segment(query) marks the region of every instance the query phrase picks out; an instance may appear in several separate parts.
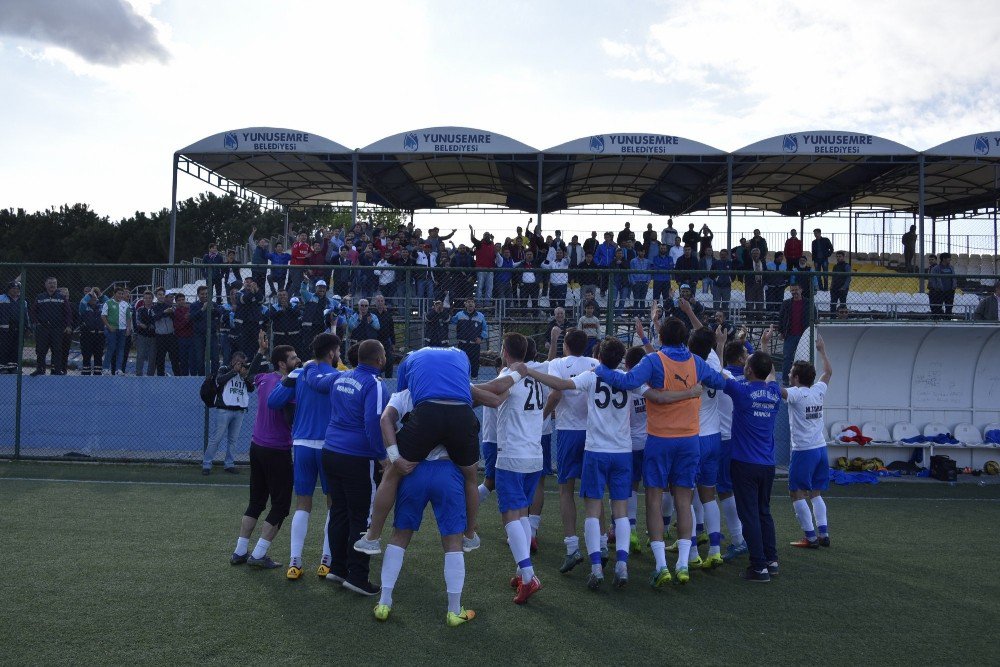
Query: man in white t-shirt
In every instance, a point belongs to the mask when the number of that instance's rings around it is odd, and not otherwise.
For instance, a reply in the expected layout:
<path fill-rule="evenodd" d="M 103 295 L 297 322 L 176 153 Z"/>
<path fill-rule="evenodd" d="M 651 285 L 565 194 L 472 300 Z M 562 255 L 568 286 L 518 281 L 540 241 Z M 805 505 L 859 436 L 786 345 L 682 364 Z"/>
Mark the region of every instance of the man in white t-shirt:
<path fill-rule="evenodd" d="M 546 414 L 554 408 L 557 424 L 556 432 L 557 448 L 557 480 L 559 484 L 560 512 L 563 524 L 566 555 L 559 571 L 564 574 L 583 562 L 576 527 L 575 482 L 581 478 L 588 417 L 588 401 L 586 393 L 576 390 L 562 391 L 553 390 L 545 404 Z M 563 346 L 568 356 L 550 361 L 548 372 L 555 377 L 568 380 L 587 371 L 593 370 L 598 364 L 596 359 L 582 356 L 585 352 L 588 342 L 587 334 L 582 329 L 571 329 L 566 334 Z"/>
<path fill-rule="evenodd" d="M 826 505 L 821 495 L 829 486 L 829 464 L 826 443 L 823 433 L 824 422 L 823 407 L 828 384 L 833 372 L 822 337 L 817 336 L 816 346 L 823 363 L 823 373 L 816 382 L 816 368 L 808 361 L 795 361 L 790 372 L 790 387 L 782 390 L 783 398 L 787 401 L 791 436 L 791 458 L 789 468 L 789 487 L 795 513 L 805 536 L 790 545 L 802 548 L 817 549 L 820 545 L 830 547 Z M 812 507 L 811 513 L 807 499 L 811 499 Z M 812 521 L 815 513 L 815 527 Z"/>
<path fill-rule="evenodd" d="M 618 543 L 614 583 L 616 587 L 623 587 L 628 581 L 627 564 L 630 544 L 624 537 L 630 530 L 626 506 L 632 493 L 632 442 L 630 430 L 630 415 L 632 408 L 627 390 L 613 389 L 589 370 L 570 379 L 563 379 L 520 364 L 511 368 L 558 391 L 579 391 L 587 397 L 588 409 L 580 494 L 585 501 L 585 541 L 592 568 L 587 587 L 597 590 L 604 579 L 602 558 L 600 517 L 605 488 L 609 491 L 616 534 L 623 536 Z M 617 369 L 625 354 L 624 344 L 616 338 L 608 337 L 600 345 L 600 362 L 609 368 Z M 649 400 L 665 403 L 688 399 L 700 394 L 701 386 L 679 392 L 655 391 L 644 385 L 638 390 Z"/>
<path fill-rule="evenodd" d="M 627 507 L 627 512 L 630 528 L 630 549 L 637 554 L 641 548 L 637 530 L 638 489 L 642 478 L 643 459 L 647 434 L 646 401 L 641 388 L 629 391 L 632 408 L 629 417 L 632 452 L 632 492 Z M 647 352 L 643 347 L 635 346 L 628 349 L 624 358 L 624 363 L 626 371 L 630 370 L 641 361 Z M 618 539 L 623 539 L 616 534 L 616 545 Z M 670 497 L 668 493 L 664 497 Z"/>
<path fill-rule="evenodd" d="M 543 462 L 542 475 L 536 488 L 534 497 L 529 510 L 529 521 L 532 531 L 530 545 L 530 552 L 533 556 L 538 551 L 538 532 L 540 528 L 541 516 L 544 507 L 545 487 L 546 478 L 555 474 L 552 468 L 552 437 L 555 422 L 552 410 L 547 413 L 543 411 L 543 425 L 541 433 L 541 443 L 543 455 Z M 550 333 L 553 343 L 549 348 L 548 358 L 543 362 L 534 361 L 538 354 L 537 345 L 533 338 L 527 337 L 528 347 L 526 362 L 529 366 L 543 373 L 548 373 L 548 362 L 555 358 L 557 347 L 555 343 L 559 334 L 558 329 L 554 327 Z M 544 406 L 551 392 L 548 386 L 542 385 L 542 401 Z"/>

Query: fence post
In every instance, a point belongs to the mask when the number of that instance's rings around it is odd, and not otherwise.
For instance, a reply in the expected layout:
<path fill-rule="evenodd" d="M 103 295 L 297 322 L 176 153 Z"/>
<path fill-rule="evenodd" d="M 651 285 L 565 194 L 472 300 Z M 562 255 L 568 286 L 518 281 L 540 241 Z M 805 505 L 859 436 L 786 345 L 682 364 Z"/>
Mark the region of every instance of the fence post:
<path fill-rule="evenodd" d="M 617 274 L 613 271 L 607 273 L 608 279 L 607 302 L 606 325 L 606 336 L 612 336 L 614 323 L 615 295 L 615 279 Z"/>
<path fill-rule="evenodd" d="M 406 340 L 409 345 L 412 315 L 411 310 L 411 270 L 407 266 L 404 270 L 404 284 L 405 288 L 404 293 L 404 325 L 406 333 Z"/>
<path fill-rule="evenodd" d="M 20 273 L 21 294 L 17 305 L 18 311 L 18 343 L 17 347 L 18 353 L 15 406 L 14 443 L 14 460 L 20 459 L 21 437 L 22 393 L 24 348 L 26 320 L 26 300 L 27 278 L 28 272 L 25 266 Z"/>
<path fill-rule="evenodd" d="M 212 338 L 215 333 L 212 326 L 215 312 L 215 303 L 213 295 L 214 286 L 211 283 L 207 285 L 208 293 L 206 320 L 205 361 L 202 369 L 206 377 L 212 374 L 212 366 L 214 359 L 212 351 Z M 210 408 L 206 405 L 204 409 L 203 424 L 203 456 L 207 449 L 209 442 L 210 416 Z M 209 272 L 209 279 L 212 280 L 213 275 Z"/>

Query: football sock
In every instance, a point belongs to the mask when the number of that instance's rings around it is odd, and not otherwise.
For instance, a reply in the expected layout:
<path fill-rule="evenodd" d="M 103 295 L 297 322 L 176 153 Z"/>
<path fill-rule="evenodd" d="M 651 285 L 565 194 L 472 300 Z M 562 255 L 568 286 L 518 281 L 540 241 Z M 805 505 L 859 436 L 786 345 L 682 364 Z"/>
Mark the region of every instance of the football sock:
<path fill-rule="evenodd" d="M 381 591 L 380 604 L 392 606 L 392 592 L 401 570 L 405 552 L 404 548 L 391 544 L 386 547 L 384 552 L 383 561 L 381 572 Z M 447 553 L 445 557 L 447 562 Z"/>
<path fill-rule="evenodd" d="M 721 515 L 719 505 L 715 499 L 704 504 L 704 513 L 705 525 L 709 535 L 709 555 L 720 553 L 720 546 L 722 537 L 721 530 Z"/>
<path fill-rule="evenodd" d="M 800 499 L 793 502 L 793 509 L 803 531 L 808 539 L 812 540 L 816 539 L 816 535 L 812 521 L 813 518 L 809 508 L 808 502 L 804 499 Z"/>
<path fill-rule="evenodd" d="M 693 504 L 691 509 L 692 519 L 692 533 L 690 543 L 691 543 L 688 555 L 688 562 L 697 560 L 700 556 L 698 551 L 697 540 L 698 529 L 697 528 L 695 508 Z M 695 495 L 695 499 L 697 499 L 697 495 Z"/>
<path fill-rule="evenodd" d="M 239 556 L 243 556 L 248 552 L 249 538 L 238 537 L 236 547 L 234 553 Z"/>
<path fill-rule="evenodd" d="M 609 537 L 608 533 L 600 533 L 600 547 L 602 550 L 607 548 L 609 541 Z"/>
<path fill-rule="evenodd" d="M 257 543 L 253 551 L 252 556 L 253 558 L 258 559 L 263 558 L 267 553 L 271 543 L 267 540 L 260 538 Z"/>
<path fill-rule="evenodd" d="M 691 549 L 691 540 L 687 539 L 678 539 L 678 555 L 676 567 L 677 569 L 686 568 L 689 561 L 689 557 Z"/>
<path fill-rule="evenodd" d="M 637 492 L 633 491 L 627 502 L 627 515 L 629 520 L 630 526 L 636 526 L 637 510 Z"/>
<path fill-rule="evenodd" d="M 539 527 L 540 527 L 541 517 L 540 515 L 529 515 L 528 518 L 531 527 L 532 537 L 536 537 Z"/>
<path fill-rule="evenodd" d="M 579 540 L 578 536 L 574 535 L 574 536 L 565 537 L 564 540 L 567 555 L 571 555 L 575 552 L 579 550 Z"/>
<path fill-rule="evenodd" d="M 674 503 L 672 495 L 665 491 L 663 494 L 661 504 L 661 511 L 663 518 L 665 532 L 668 531 L 670 526 L 670 521 L 674 508 Z"/>
<path fill-rule="evenodd" d="M 478 485 L 479 502 L 481 503 L 489 496 L 490 490 L 484 484 Z"/>
<path fill-rule="evenodd" d="M 464 585 L 465 575 L 465 568 L 464 555 L 461 551 L 445 553 L 444 564 L 444 575 L 448 599 L 448 611 L 457 614 L 461 612 L 461 597 Z"/>
<path fill-rule="evenodd" d="M 522 580 L 526 578 L 530 580 L 530 576 L 525 575 L 526 569 L 531 571 L 533 577 L 533 569 L 531 566 L 529 541 L 525 538 L 525 532 L 519 520 L 515 520 L 505 524 L 505 529 L 508 539 L 508 544 L 514 558 L 516 564 L 521 571 Z"/>
<path fill-rule="evenodd" d="M 812 506 L 818 528 L 819 535 L 828 536 L 827 509 L 825 502 L 821 496 L 817 496 L 812 499 Z"/>
<path fill-rule="evenodd" d="M 519 522 L 525 534 L 525 538 L 529 546 L 529 552 L 530 550 L 530 544 L 532 536 L 532 529 L 528 517 L 520 517 Z"/>
<path fill-rule="evenodd" d="M 622 537 L 616 540 L 616 558 L 619 565 L 627 562 L 629 555 L 630 541 L 623 536 L 629 535 L 630 529 L 630 519 L 626 517 L 615 519 L 615 525 L 616 535 L 621 535 Z"/>
<path fill-rule="evenodd" d="M 587 517 L 584 522 L 585 546 L 590 559 L 592 572 L 594 574 L 602 576 L 603 569 L 601 563 L 601 556 L 600 543 L 601 539 L 600 530 L 600 523 L 598 517 Z"/>
<path fill-rule="evenodd" d="M 700 534 L 704 529 L 704 519 L 703 504 L 696 489 L 693 495 L 692 503 L 692 507 L 694 511 L 694 517 L 695 535 Z"/>
<path fill-rule="evenodd" d="M 651 541 L 650 546 L 654 556 L 656 570 L 658 570 L 666 566 L 665 553 L 665 545 L 663 541 Z"/>
<path fill-rule="evenodd" d="M 721 509 L 726 521 L 728 531 L 730 535 L 731 544 L 738 546 L 743 544 L 742 525 L 738 515 L 734 495 L 720 501 Z"/>
<path fill-rule="evenodd" d="M 323 551 L 322 562 L 325 565 L 329 565 L 332 560 L 331 552 L 329 544 L 329 532 L 330 510 L 327 511 L 324 527 Z"/>
<path fill-rule="evenodd" d="M 310 513 L 304 510 L 296 510 L 292 519 L 290 531 L 290 554 L 292 561 L 292 565 L 300 566 L 301 557 L 308 528 L 308 524 Z"/>

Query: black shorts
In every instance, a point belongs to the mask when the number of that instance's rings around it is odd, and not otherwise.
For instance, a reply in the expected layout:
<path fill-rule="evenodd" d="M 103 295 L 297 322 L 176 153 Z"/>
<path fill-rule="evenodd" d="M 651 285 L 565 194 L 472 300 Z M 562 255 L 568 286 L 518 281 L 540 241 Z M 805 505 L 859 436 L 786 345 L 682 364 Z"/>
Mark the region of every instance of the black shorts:
<path fill-rule="evenodd" d="M 480 457 L 478 440 L 480 424 L 471 406 L 464 404 L 454 404 L 425 401 L 415 407 L 396 437 L 400 456 L 408 461 L 415 462 L 423 461 L 432 450 L 440 444 L 445 447 L 452 462 L 461 467 L 477 464 Z"/>
<path fill-rule="evenodd" d="M 271 508 L 267 518 L 268 522 L 277 525 L 289 514 L 292 496 L 293 482 L 292 450 L 282 450 L 261 446 L 251 441 L 250 454 L 250 503 L 247 515 L 257 517 L 262 512 L 270 498 Z"/>

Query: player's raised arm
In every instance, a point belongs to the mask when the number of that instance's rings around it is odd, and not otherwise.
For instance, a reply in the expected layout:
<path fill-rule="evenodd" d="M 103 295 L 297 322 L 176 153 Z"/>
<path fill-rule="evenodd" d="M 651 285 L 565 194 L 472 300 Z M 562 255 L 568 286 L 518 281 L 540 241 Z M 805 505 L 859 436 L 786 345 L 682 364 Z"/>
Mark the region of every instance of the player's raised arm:
<path fill-rule="evenodd" d="M 703 386 L 699 383 L 688 389 L 677 391 L 669 391 L 649 388 L 642 396 L 647 400 L 659 404 L 669 404 L 700 397 L 703 392 Z"/>
<path fill-rule="evenodd" d="M 643 344 L 643 348 L 647 353 L 651 353 L 655 352 L 655 348 L 649 338 L 647 338 L 641 319 L 637 316 L 635 319 L 635 325 L 636 335 L 639 337 Z"/>
<path fill-rule="evenodd" d="M 476 386 L 482 390 L 499 395 L 507 391 L 520 377 L 516 378 L 512 375 L 504 375 L 485 383 L 481 383 Z"/>
<path fill-rule="evenodd" d="M 473 401 L 474 405 L 480 405 L 491 408 L 497 408 L 504 402 L 509 395 L 509 392 L 505 391 L 499 394 L 493 392 L 482 388 L 478 385 L 472 385 L 471 388 Z"/>
<path fill-rule="evenodd" d="M 819 379 L 822 382 L 828 384 L 832 376 L 833 372 L 832 365 L 827 355 L 826 351 L 825 342 L 821 335 L 817 334 L 816 343 L 817 350 L 823 363 L 823 373 Z"/>
<path fill-rule="evenodd" d="M 572 390 L 577 388 L 572 380 L 565 379 L 543 373 L 529 367 L 523 363 L 516 363 L 511 366 L 511 370 L 524 376 L 529 376 L 554 390 Z"/>

